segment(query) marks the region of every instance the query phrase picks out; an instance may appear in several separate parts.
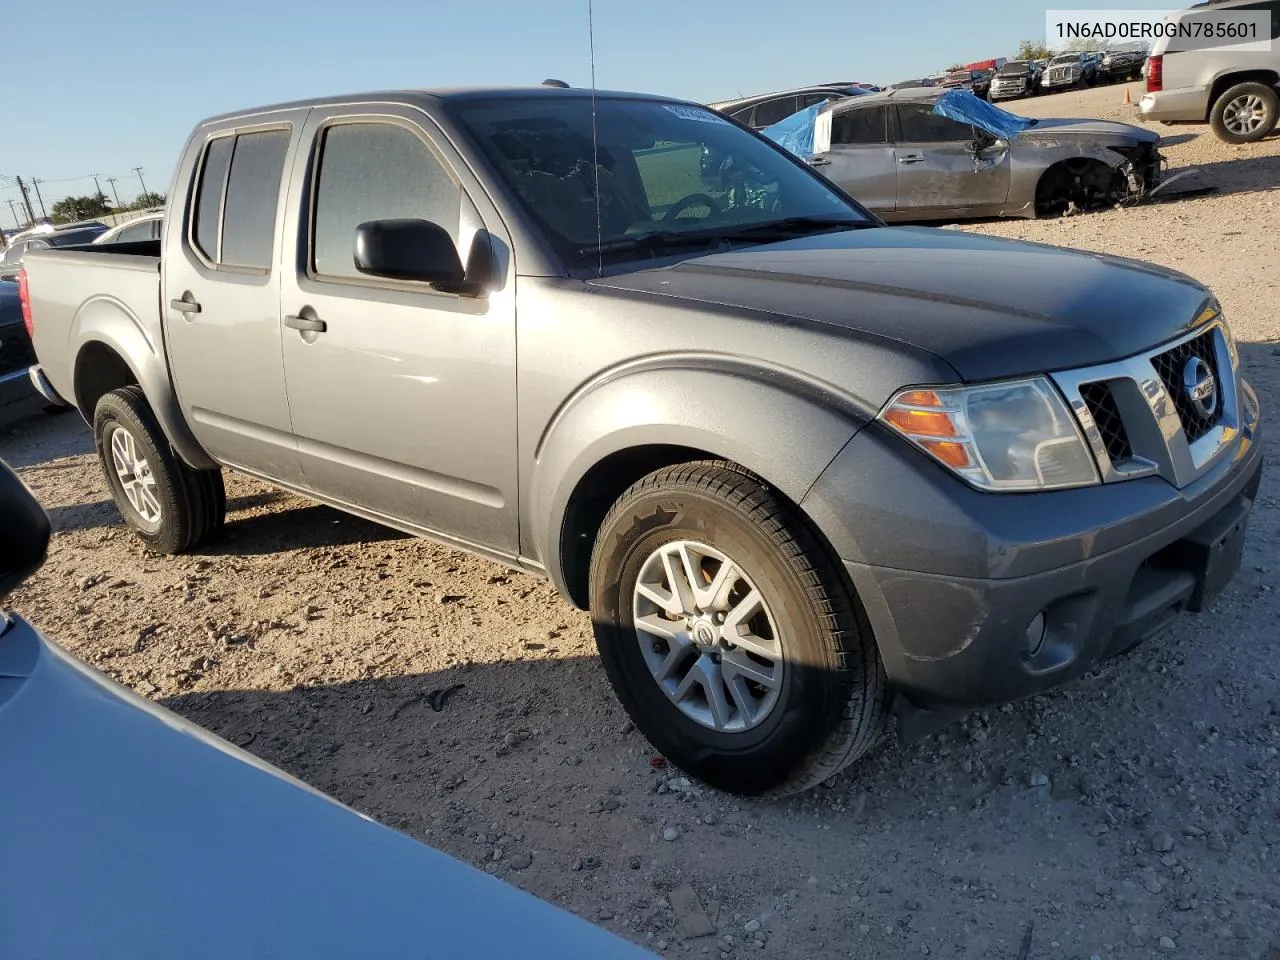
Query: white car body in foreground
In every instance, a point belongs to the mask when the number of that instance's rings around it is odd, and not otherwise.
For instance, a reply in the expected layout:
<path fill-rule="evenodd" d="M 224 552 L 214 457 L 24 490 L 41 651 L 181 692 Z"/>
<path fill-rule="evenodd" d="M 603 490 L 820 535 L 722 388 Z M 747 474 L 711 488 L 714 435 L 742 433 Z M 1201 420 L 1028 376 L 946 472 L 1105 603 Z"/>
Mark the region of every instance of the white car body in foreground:
<path fill-rule="evenodd" d="M 20 618 L 0 612 L 0 958 L 101 960 L 256 960 L 429 957 L 470 960 L 510 957 L 638 960 L 652 955 L 530 895 L 375 822 L 160 707 L 122 688 L 51 643 Z M 47 519 L 0 460 L 0 596 L 42 556 L 48 533 Z M 35 527 L 40 544 L 22 531 Z"/>

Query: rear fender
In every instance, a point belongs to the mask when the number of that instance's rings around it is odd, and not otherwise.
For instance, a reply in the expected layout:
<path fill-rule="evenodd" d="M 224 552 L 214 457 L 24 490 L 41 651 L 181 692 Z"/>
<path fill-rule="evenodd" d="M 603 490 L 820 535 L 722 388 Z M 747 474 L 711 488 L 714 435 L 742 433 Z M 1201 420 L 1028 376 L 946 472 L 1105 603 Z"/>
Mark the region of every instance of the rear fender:
<path fill-rule="evenodd" d="M 219 466 L 203 449 L 186 425 L 170 380 L 163 345 L 138 316 L 122 300 L 104 295 L 92 298 L 84 303 L 77 314 L 70 331 L 68 354 L 75 358 L 73 383 L 79 383 L 79 367 L 87 346 L 97 343 L 113 351 L 130 370 L 146 396 L 174 451 L 189 465 L 197 469 L 212 469 Z M 76 391 L 76 403 L 86 421 L 92 424 L 94 410 L 84 408 L 84 400 Z"/>

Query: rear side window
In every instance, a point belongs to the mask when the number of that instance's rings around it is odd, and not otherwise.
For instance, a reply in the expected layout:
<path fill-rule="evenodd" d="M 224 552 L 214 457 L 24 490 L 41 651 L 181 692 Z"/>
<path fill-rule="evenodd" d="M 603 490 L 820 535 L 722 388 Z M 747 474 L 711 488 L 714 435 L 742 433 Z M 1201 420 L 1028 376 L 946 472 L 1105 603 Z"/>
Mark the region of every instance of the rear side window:
<path fill-rule="evenodd" d="M 381 122 L 355 122 L 332 125 L 323 132 L 314 206 L 312 242 L 312 268 L 318 276 L 368 279 L 354 268 L 354 234 L 358 224 L 379 219 L 411 218 L 429 220 L 444 228 L 457 241 L 463 192 L 424 140 L 416 133 L 403 125 Z"/>
<path fill-rule="evenodd" d="M 290 136 L 288 130 L 270 130 L 237 136 L 227 184 L 219 262 L 228 265 L 266 270 L 271 266 L 279 192 Z"/>
<path fill-rule="evenodd" d="M 280 187 L 291 134 L 287 128 L 250 132 L 212 140 L 208 146 L 201 170 L 194 215 L 193 238 L 196 248 L 214 265 L 269 271 L 271 264 Z"/>
<path fill-rule="evenodd" d="M 948 118 L 932 113 L 932 105 L 914 104 L 897 106 L 900 129 L 900 142 L 911 143 L 944 142 L 962 142 L 972 140 L 974 136 L 972 128 L 968 125 L 959 123 Z"/>
<path fill-rule="evenodd" d="M 1248 11 L 1270 11 L 1271 17 L 1271 24 L 1270 39 L 1280 39 L 1280 0 L 1268 0 L 1268 2 L 1241 5 L 1232 9 Z"/>
<path fill-rule="evenodd" d="M 848 110 L 832 115 L 831 141 L 832 145 L 882 144 L 887 142 L 887 108 L 880 107 Z"/>
<path fill-rule="evenodd" d="M 752 115 L 756 107 L 752 106 L 737 111 L 731 114 L 732 118 L 746 125 L 750 126 L 752 122 Z"/>
<path fill-rule="evenodd" d="M 153 222 L 148 221 L 131 225 L 121 230 L 115 237 L 115 242 L 122 243 L 145 241 L 153 239 Z"/>
<path fill-rule="evenodd" d="M 798 97 L 790 96 L 764 102 L 757 106 L 754 124 L 758 127 L 766 127 L 778 122 L 798 112 Z"/>
<path fill-rule="evenodd" d="M 235 138 L 223 137 L 210 142 L 206 149 L 197 194 L 193 235 L 195 246 L 210 262 L 216 262 L 218 253 L 217 246 L 224 189 Z"/>

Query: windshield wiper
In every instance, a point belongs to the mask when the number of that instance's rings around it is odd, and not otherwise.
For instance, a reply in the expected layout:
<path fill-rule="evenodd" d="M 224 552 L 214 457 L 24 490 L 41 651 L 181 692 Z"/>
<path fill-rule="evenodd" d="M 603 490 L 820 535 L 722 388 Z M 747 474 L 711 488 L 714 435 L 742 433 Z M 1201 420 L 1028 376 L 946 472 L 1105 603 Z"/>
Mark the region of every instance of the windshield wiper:
<path fill-rule="evenodd" d="M 613 239 L 580 247 L 577 252 L 579 256 L 598 254 L 607 255 L 615 253 L 625 253 L 640 250 L 656 252 L 721 245 L 723 241 L 721 235 L 689 231 L 652 231 Z"/>
<path fill-rule="evenodd" d="M 651 231 L 613 239 L 578 248 L 578 256 L 599 255 L 603 256 L 640 251 L 658 254 L 688 249 L 713 248 L 736 242 L 768 242 L 780 239 L 791 239 L 815 233 L 869 227 L 875 225 L 868 221 L 807 217 L 792 217 L 733 228 L 716 228 L 704 230 L 676 231 Z"/>
<path fill-rule="evenodd" d="M 822 232 L 868 228 L 875 226 L 872 222 L 864 220 L 849 220 L 812 217 L 792 217 L 779 220 L 748 225 L 732 230 L 726 231 L 720 234 L 726 240 L 770 239 L 774 238 L 789 239 Z"/>

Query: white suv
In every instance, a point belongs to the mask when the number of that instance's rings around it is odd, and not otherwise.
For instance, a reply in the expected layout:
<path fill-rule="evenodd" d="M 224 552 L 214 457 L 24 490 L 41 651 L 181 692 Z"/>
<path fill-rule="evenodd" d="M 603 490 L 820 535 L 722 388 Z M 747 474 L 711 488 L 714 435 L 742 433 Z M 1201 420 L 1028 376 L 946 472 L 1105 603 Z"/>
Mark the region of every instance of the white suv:
<path fill-rule="evenodd" d="M 1270 11 L 1272 48 L 1269 52 L 1225 49 L 1168 52 L 1169 38 L 1156 39 L 1146 67 L 1147 93 L 1142 97 L 1138 108 L 1143 119 L 1168 123 L 1210 123 L 1217 137 L 1229 143 L 1247 143 L 1265 138 L 1276 128 L 1280 115 L 1280 36 L 1280 0 L 1225 0 L 1202 5 L 1171 15 L 1171 22 L 1205 14 L 1208 6 L 1218 15 L 1231 11 Z"/>

